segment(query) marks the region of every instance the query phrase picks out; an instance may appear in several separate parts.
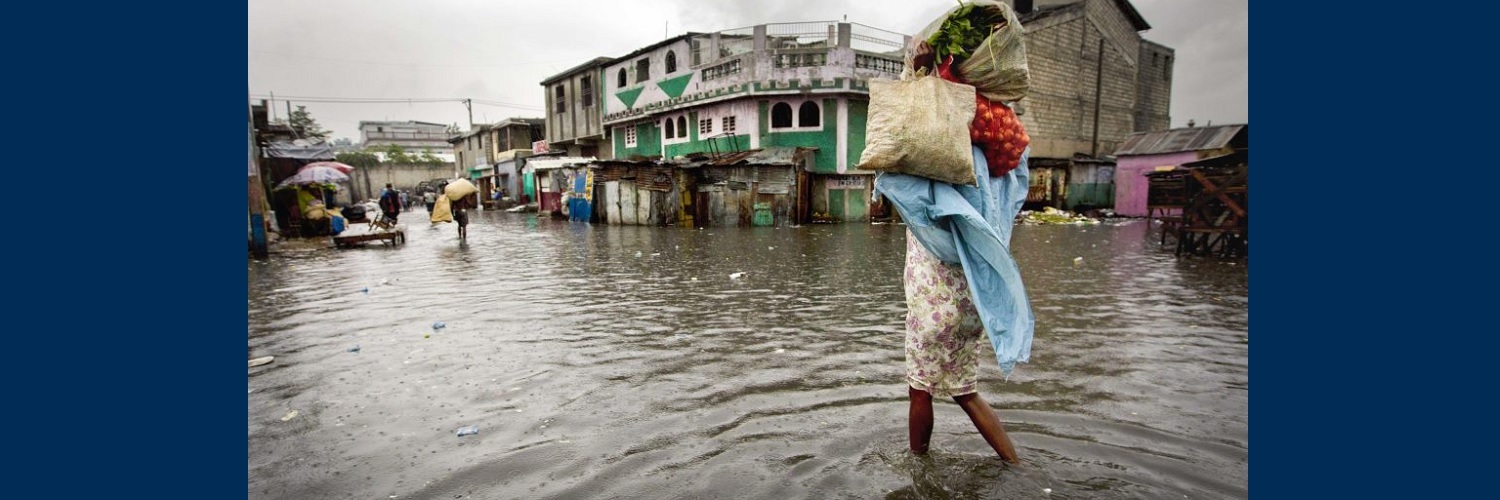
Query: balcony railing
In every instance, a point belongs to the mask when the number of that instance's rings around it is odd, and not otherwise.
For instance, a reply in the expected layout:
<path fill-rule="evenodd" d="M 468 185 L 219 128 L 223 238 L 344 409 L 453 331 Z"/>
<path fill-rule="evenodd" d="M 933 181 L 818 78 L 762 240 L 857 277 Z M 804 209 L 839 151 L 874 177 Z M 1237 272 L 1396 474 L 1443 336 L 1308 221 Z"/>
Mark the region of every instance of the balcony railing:
<path fill-rule="evenodd" d="M 889 73 L 900 74 L 904 68 L 904 62 L 900 59 L 889 57 L 884 57 L 861 53 L 857 53 L 855 60 L 855 67 L 859 69 L 867 69 Z"/>
<path fill-rule="evenodd" d="M 774 49 L 826 48 L 836 44 L 838 36 L 838 23 L 833 21 L 823 22 L 776 23 L 766 25 L 767 48 Z"/>
<path fill-rule="evenodd" d="M 703 70 L 702 79 L 705 81 L 721 78 L 740 73 L 742 66 L 741 59 L 734 59 Z"/>
<path fill-rule="evenodd" d="M 828 58 L 827 50 L 817 50 L 819 51 L 803 52 L 777 53 L 772 56 L 773 66 L 777 68 L 794 68 L 799 67 L 822 66 L 827 64 Z"/>
<path fill-rule="evenodd" d="M 414 132 L 388 131 L 386 132 L 366 132 L 365 135 L 368 140 L 420 140 L 445 141 L 453 135 L 446 132 Z"/>
<path fill-rule="evenodd" d="M 906 35 L 855 23 L 851 25 L 851 48 L 861 51 L 883 54 L 900 55 L 906 44 Z"/>

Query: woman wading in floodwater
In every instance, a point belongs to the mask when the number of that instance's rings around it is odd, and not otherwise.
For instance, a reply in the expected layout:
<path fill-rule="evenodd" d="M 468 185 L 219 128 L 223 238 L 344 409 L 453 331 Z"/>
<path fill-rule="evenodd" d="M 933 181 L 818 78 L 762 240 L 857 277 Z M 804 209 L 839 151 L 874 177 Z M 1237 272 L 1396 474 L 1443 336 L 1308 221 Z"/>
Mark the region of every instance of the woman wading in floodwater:
<path fill-rule="evenodd" d="M 1008 104 L 1025 96 L 1025 53 L 1019 42 L 1020 24 L 1008 5 L 981 0 L 951 10 L 911 42 L 903 82 L 928 73 L 976 88 L 977 110 L 969 127 L 975 184 L 953 183 L 901 172 L 903 167 L 885 169 L 875 180 L 875 190 L 891 202 L 907 225 L 907 252 L 903 280 L 907 305 L 905 363 L 909 400 L 909 447 L 914 454 L 927 454 L 934 426 L 933 397 L 951 397 L 964 411 L 992 449 L 1005 461 L 1016 465 L 1020 458 L 994 410 L 976 393 L 983 340 L 987 334 L 1002 372 L 1008 377 L 1016 362 L 1028 362 L 1034 321 L 1016 263 L 1010 255 L 1009 242 L 1015 218 L 1025 200 L 1029 182 L 1029 138 Z M 888 125 L 874 115 L 902 105 L 876 88 L 871 92 L 871 138 Z M 905 158 L 918 154 L 925 142 L 894 142 Z M 991 53 L 972 48 L 954 53 L 955 47 L 980 38 Z M 963 55 L 990 66 L 960 70 Z M 928 156 L 922 155 L 924 166 L 939 165 Z M 864 152 L 878 165 L 880 159 L 871 155 L 872 146 Z M 965 33 L 973 26 L 983 27 L 978 33 Z M 968 164 L 956 169 L 967 175 Z M 937 143 L 949 138 L 940 134 Z"/>

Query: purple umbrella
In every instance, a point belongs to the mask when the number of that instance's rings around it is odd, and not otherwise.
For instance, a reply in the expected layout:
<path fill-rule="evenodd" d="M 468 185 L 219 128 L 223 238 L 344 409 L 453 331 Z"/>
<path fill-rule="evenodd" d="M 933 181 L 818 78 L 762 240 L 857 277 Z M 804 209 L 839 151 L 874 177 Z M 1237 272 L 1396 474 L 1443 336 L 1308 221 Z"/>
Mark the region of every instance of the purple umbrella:
<path fill-rule="evenodd" d="M 326 166 L 316 166 L 310 165 L 304 167 L 294 175 L 280 182 L 276 188 L 287 188 L 309 183 L 316 184 L 331 184 L 350 180 L 349 176 L 335 168 Z"/>

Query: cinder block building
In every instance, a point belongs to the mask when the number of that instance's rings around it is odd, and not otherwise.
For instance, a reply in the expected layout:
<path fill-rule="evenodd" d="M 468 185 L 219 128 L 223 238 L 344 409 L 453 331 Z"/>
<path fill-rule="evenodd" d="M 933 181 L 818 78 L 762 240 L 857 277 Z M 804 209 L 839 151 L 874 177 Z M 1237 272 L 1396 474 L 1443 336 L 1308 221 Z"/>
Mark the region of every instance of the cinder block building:
<path fill-rule="evenodd" d="M 1111 155 L 1132 133 L 1167 130 L 1170 126 L 1171 80 L 1175 54 L 1172 48 L 1144 39 L 1140 33 L 1152 28 L 1128 0 L 1009 0 L 1023 22 L 1031 81 L 1029 94 L 1020 104 L 1021 119 L 1031 137 L 1032 185 L 1028 203 L 1074 209 L 1112 206 L 1114 164 Z"/>

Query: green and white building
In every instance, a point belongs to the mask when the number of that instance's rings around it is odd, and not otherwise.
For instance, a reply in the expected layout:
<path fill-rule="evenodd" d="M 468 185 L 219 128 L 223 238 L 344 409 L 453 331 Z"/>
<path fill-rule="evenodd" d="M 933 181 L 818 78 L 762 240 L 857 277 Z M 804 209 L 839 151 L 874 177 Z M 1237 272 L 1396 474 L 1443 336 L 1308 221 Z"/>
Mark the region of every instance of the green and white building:
<path fill-rule="evenodd" d="M 753 150 L 777 148 L 815 148 L 811 153 L 798 156 L 791 218 L 799 224 L 814 220 L 855 221 L 870 218 L 873 172 L 855 169 L 865 144 L 869 79 L 898 79 L 902 68 L 902 53 L 909 36 L 847 22 L 804 22 L 760 25 L 711 33 L 691 33 L 667 39 L 601 65 L 602 126 L 612 147 L 611 156 L 618 161 L 655 161 L 660 164 L 682 164 L 707 155 L 714 157 Z M 715 187 L 701 184 L 692 189 L 709 190 Z"/>

